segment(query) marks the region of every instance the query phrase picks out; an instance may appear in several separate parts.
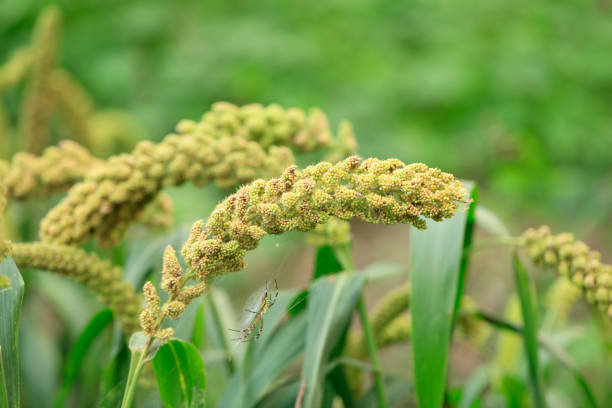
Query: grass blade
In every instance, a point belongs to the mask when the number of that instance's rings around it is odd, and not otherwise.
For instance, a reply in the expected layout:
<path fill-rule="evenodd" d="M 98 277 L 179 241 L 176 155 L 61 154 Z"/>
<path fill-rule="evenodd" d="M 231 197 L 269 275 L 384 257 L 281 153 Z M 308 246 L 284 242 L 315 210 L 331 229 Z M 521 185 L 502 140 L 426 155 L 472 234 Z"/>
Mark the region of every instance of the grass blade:
<path fill-rule="evenodd" d="M 486 389 L 490 382 L 490 369 L 488 366 L 484 365 L 475 372 L 467 382 L 463 389 L 463 393 L 460 400 L 458 408 L 470 408 L 474 406 L 478 406 L 478 400 Z"/>
<path fill-rule="evenodd" d="M 295 298 L 295 291 L 282 291 L 275 303 L 265 315 L 265 328 L 260 338 L 248 343 L 246 353 L 239 368 L 234 373 L 230 380 L 229 384 L 218 405 L 220 407 L 254 406 L 259 400 L 265 396 L 271 386 L 277 381 L 279 376 L 298 356 L 304 349 L 306 322 L 306 313 L 290 318 L 286 323 L 280 324 L 285 316 L 288 304 Z"/>
<path fill-rule="evenodd" d="M 5 384 L 8 407 L 15 408 L 20 407 L 20 396 L 19 392 L 20 382 L 19 353 L 18 355 L 18 339 L 19 317 L 23 297 L 24 287 L 24 282 L 20 273 L 12 258 L 10 256 L 0 263 L 0 275 L 5 275 L 8 279 L 8 286 L 0 290 L 0 343 L 3 373 Z"/>
<path fill-rule="evenodd" d="M 463 262 L 463 251 L 467 220 L 471 211 L 463 211 L 456 214 L 453 218 L 440 222 L 428 222 L 426 231 L 414 230 L 411 252 L 411 256 L 413 268 L 411 273 L 412 291 L 411 305 L 412 309 L 414 369 L 417 398 L 419 406 L 423 408 L 437 408 L 442 406 L 446 380 L 448 349 L 451 335 L 454 312 L 459 294 L 462 264 L 467 267 L 467 261 Z M 471 186 L 465 185 L 469 192 Z"/>
<path fill-rule="evenodd" d="M 478 189 L 476 185 L 465 183 L 467 189 L 471 188 L 471 192 L 470 197 L 472 201 L 469 207 L 465 221 L 462 256 L 459 271 L 459 276 L 453 314 L 453 325 L 454 323 L 459 309 L 464 286 L 471 253 L 472 240 L 474 228 L 478 196 Z"/>
<path fill-rule="evenodd" d="M 159 390 L 162 400 L 167 407 L 204 407 L 204 394 L 206 383 L 206 375 L 204 363 L 198 350 L 192 344 L 176 340 L 171 340 L 159 349 L 153 360 L 153 365 Z"/>
<path fill-rule="evenodd" d="M 519 259 L 518 255 L 515 250 L 513 257 L 513 266 L 518 295 L 519 295 L 524 326 L 523 338 L 527 359 L 529 375 L 533 393 L 534 405 L 537 408 L 545 407 L 545 403 L 539 368 L 538 351 L 537 307 L 533 285 L 528 276 Z"/>
<path fill-rule="evenodd" d="M 342 264 L 338 259 L 336 250 L 333 246 L 326 245 L 318 248 L 316 255 L 312 281 L 314 281 L 322 276 L 338 274 L 345 269 Z M 327 373 L 327 381 L 331 386 L 324 389 L 339 395 L 342 400 L 346 408 L 353 407 L 354 403 L 344 369 L 338 365 Z M 348 333 L 350 322 L 348 320 L 346 326 L 342 332 L 337 343 L 333 348 L 328 359 L 334 359 L 338 357 L 342 354 Z M 349 251 L 349 257 L 351 248 L 348 244 L 342 247 Z"/>
<path fill-rule="evenodd" d="M 322 402 L 324 382 L 327 362 L 333 348 L 338 342 L 347 323 L 352 317 L 352 313 L 360 296 L 364 278 L 360 274 L 343 273 L 318 279 L 312 286 L 309 294 L 310 299 L 307 312 L 308 320 L 304 361 L 302 372 L 302 376 L 305 381 L 306 387 L 302 406 L 306 408 L 320 406 Z"/>
<path fill-rule="evenodd" d="M 92 344 L 100 335 L 112 321 L 113 315 L 111 311 L 107 309 L 96 314 L 80 335 L 71 350 L 67 360 L 63 375 L 62 383 L 54 403 L 54 407 L 62 407 L 64 406 L 71 387 L 78 373 L 82 362 Z"/>

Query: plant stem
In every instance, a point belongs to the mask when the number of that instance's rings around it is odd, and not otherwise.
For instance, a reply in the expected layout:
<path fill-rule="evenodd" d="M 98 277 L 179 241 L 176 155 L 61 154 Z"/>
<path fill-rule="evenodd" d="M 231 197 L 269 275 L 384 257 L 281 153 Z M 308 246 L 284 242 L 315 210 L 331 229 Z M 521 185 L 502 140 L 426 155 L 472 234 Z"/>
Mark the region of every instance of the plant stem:
<path fill-rule="evenodd" d="M 131 408 L 134 399 L 137 382 L 145 362 L 145 358 L 148 353 L 153 340 L 150 338 L 147 342 L 143 350 L 135 350 L 131 352 L 131 356 L 128 377 L 124 394 L 121 405 L 121 408 Z"/>
<path fill-rule="evenodd" d="M 121 406 L 121 408 L 130 408 L 133 402 L 137 383 L 141 372 L 154 340 L 154 337 L 149 337 L 143 349 L 141 350 L 131 350 L 131 356 L 128 377 Z M 179 283 L 179 288 L 183 288 L 190 278 L 191 279 L 194 275 L 194 271 L 190 269 L 185 272 Z M 162 312 L 158 317 L 155 326 L 155 330 L 158 330 L 161 326 L 165 317 L 166 317 Z M 167 302 L 175 301 L 176 295 L 172 294 Z"/>
<path fill-rule="evenodd" d="M 374 384 L 379 408 L 388 408 L 388 401 L 386 395 L 382 376 L 382 372 L 376 344 L 375 336 L 368 318 L 365 303 L 363 299 L 363 295 L 360 295 L 357 305 L 357 308 L 361 322 L 369 357 L 371 361 L 373 369 Z M 336 255 L 340 263 L 346 271 L 351 272 L 355 270 L 352 257 L 352 250 L 350 244 L 334 247 Z"/>
<path fill-rule="evenodd" d="M 597 408 L 598 404 L 593 393 L 585 379 L 576 366 L 569 355 L 565 351 L 559 347 L 543 332 L 539 332 L 537 336 L 537 340 L 540 347 L 548 352 L 563 366 L 573 375 L 583 391 L 585 398 L 588 402 L 590 407 Z M 471 316 L 478 318 L 498 328 L 516 333 L 518 335 L 523 335 L 525 329 L 520 326 L 482 311 L 475 311 Z"/>
<path fill-rule="evenodd" d="M 364 336 L 370 359 L 374 370 L 373 372 L 375 388 L 378 400 L 379 407 L 384 408 L 388 407 L 388 403 L 383 383 L 381 367 L 377 351 L 374 333 L 369 322 L 365 305 L 363 300 L 363 296 L 360 296 L 357 307 L 363 328 Z"/>
<path fill-rule="evenodd" d="M 474 252 L 495 247 L 515 247 L 520 245 L 520 240 L 515 237 L 498 237 L 500 238 L 489 239 L 483 242 L 478 243 L 473 245 L 469 251 L 473 253 Z"/>
<path fill-rule="evenodd" d="M 224 350 L 226 357 L 226 367 L 230 375 L 234 373 L 235 369 L 231 352 L 230 348 L 221 320 L 220 315 L 217 308 L 212 291 L 205 299 L 207 303 L 212 316 L 213 323 L 219 335 L 220 340 L 223 351 Z"/>

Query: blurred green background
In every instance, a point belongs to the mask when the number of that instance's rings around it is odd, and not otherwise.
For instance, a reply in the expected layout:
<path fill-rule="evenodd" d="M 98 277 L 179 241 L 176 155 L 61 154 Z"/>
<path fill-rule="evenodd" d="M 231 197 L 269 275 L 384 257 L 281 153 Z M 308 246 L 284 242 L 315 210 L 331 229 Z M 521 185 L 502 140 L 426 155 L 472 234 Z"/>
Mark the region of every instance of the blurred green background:
<path fill-rule="evenodd" d="M 198 118 L 215 101 L 279 103 L 285 106 L 319 107 L 327 112 L 334 127 L 342 117 L 353 122 L 363 156 L 397 157 L 407 162 L 421 161 L 480 183 L 484 203 L 502 214 L 517 229 L 531 223 L 549 223 L 601 244 L 600 249 L 612 240 L 612 230 L 605 228 L 612 220 L 612 19 L 608 2 L 564 1 L 325 1 L 293 2 L 271 1 L 63 1 L 59 3 L 64 15 L 60 63 L 75 75 L 92 94 L 99 108 L 121 108 L 133 114 L 147 130 L 151 139 L 160 140 L 181 118 Z M 0 3 L 0 61 L 4 61 L 11 50 L 28 43 L 35 19 L 43 1 L 5 0 Z"/>
<path fill-rule="evenodd" d="M 60 63 L 89 90 L 99 109 L 122 109 L 135 117 L 152 140 L 161 140 L 183 118 L 197 119 L 215 102 L 278 104 L 303 108 L 318 106 L 328 114 L 334 130 L 342 118 L 353 122 L 361 156 L 397 157 L 406 162 L 420 161 L 479 183 L 482 204 L 500 214 L 516 234 L 529 225 L 551 224 L 554 231 L 571 231 L 610 258 L 612 205 L 612 3 L 576 1 L 371 1 L 161 1 L 76 0 L 58 2 L 63 15 Z M 54 393 L 61 356 L 99 306 L 77 285 L 51 274 L 25 274 L 28 282 L 21 340 L 23 353 L 22 362 L 30 407 Z M 256 285 L 271 277 L 282 276 L 281 287 L 303 285 L 310 277 L 312 250 L 296 246 L 295 234 L 288 237 L 270 237 L 250 257 L 251 273 L 228 276 L 218 286 L 237 288 L 232 300 L 238 305 Z M 384 227 L 354 223 L 356 263 L 360 266 L 379 260 L 407 263 L 406 226 Z M 466 288 L 482 302 L 501 311 L 512 289 L 508 254 L 503 251 L 475 258 L 473 269 L 479 269 Z M 29 44 L 36 17 L 47 1 L 1 0 L 0 5 L 0 65 L 14 49 Z M 175 198 L 175 226 L 187 226 L 199 218 L 205 218 L 227 191 L 184 186 L 167 191 Z M 11 206 L 13 219 L 18 219 L 20 240 L 36 240 L 37 222 L 50 207 L 49 202 Z M 150 232 L 136 229 L 120 249 L 102 254 L 121 264 L 151 239 Z M 578 347 L 588 357 L 590 380 L 606 381 L 601 368 L 603 344 Z M 462 380 L 478 363 L 477 358 L 461 349 L 452 364 Z M 22 86 L 0 96 L 12 120 L 18 119 Z M 93 357 L 82 388 L 98 389 L 99 361 Z M 386 360 L 400 371 L 405 367 L 394 355 Z M 599 336 L 583 336 L 584 341 L 599 342 Z M 375 287 L 378 295 L 393 286 Z M 301 165 L 315 158 L 301 158 Z M 604 384 L 595 388 L 607 392 Z"/>

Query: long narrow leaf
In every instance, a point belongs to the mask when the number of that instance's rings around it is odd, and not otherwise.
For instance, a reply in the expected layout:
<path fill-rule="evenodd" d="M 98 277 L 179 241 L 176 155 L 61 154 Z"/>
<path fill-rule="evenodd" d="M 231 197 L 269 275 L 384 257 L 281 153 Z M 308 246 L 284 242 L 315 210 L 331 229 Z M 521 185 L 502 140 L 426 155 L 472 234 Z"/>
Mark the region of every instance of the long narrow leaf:
<path fill-rule="evenodd" d="M 302 376 L 305 381 L 306 387 L 302 406 L 306 408 L 320 406 L 322 402 L 324 381 L 327 362 L 333 347 L 337 344 L 347 323 L 351 319 L 353 311 L 359 298 L 364 281 L 363 275 L 344 273 L 318 279 L 312 286 L 309 297 L 308 314 L 308 326 L 306 336 L 306 344 Z"/>
<path fill-rule="evenodd" d="M 524 329 L 523 336 L 528 365 L 530 380 L 533 392 L 534 404 L 536 408 L 541 408 L 545 406 L 544 397 L 539 368 L 538 351 L 538 343 L 537 308 L 534 291 L 530 280 L 520 261 L 516 251 L 513 256 L 513 265 L 517 289 L 521 305 L 521 309 L 524 323 Z"/>
<path fill-rule="evenodd" d="M 453 323 L 455 322 L 461 300 L 471 253 L 472 238 L 475 224 L 475 220 L 478 196 L 478 189 L 476 185 L 471 185 L 471 192 L 470 196 L 472 201 L 468 209 L 467 216 L 465 222 L 463 245 L 463 249 L 459 271 L 459 277 L 457 287 L 457 293 L 453 313 Z"/>
<path fill-rule="evenodd" d="M 461 268 L 468 211 L 457 212 L 453 218 L 437 223 L 428 221 L 426 231 L 414 230 L 411 254 L 413 268 L 411 273 L 412 289 L 411 305 L 412 309 L 414 370 L 417 398 L 420 408 L 437 408 L 442 406 L 446 380 L 448 349 L 451 336 L 453 318 L 460 285 Z"/>
<path fill-rule="evenodd" d="M 4 370 L 2 360 L 2 350 L 0 346 L 0 408 L 8 408 L 9 406 L 8 398 L 8 394 L 6 386 L 6 380 L 4 374 Z"/>
<path fill-rule="evenodd" d="M 286 315 L 287 306 L 295 297 L 295 291 L 280 292 L 278 299 L 265 316 L 265 328 L 259 340 L 252 340 L 247 346 L 247 355 L 252 357 L 243 359 L 241 369 L 234 372 L 227 389 L 220 401 L 218 407 L 227 407 L 254 406 L 260 399 L 264 397 L 273 383 L 277 381 L 278 376 L 293 362 L 304 349 L 306 322 L 306 314 L 301 314 L 292 318 L 284 324 L 279 324 Z"/>
<path fill-rule="evenodd" d="M 338 259 L 333 247 L 327 245 L 318 248 L 315 259 L 315 266 L 312 280 L 314 281 L 322 276 L 336 274 L 342 272 L 343 267 Z M 345 407 L 351 407 L 354 405 L 348 381 L 344 370 L 341 366 L 337 366 L 327 373 L 327 380 L 332 387 L 326 387 L 326 390 L 329 390 L 340 396 Z M 350 324 L 348 320 L 345 328 L 344 328 L 337 344 L 334 346 L 329 358 L 332 359 L 339 357 L 343 351 Z"/>
<path fill-rule="evenodd" d="M 111 311 L 107 309 L 100 312 L 94 317 L 81 333 L 71 350 L 65 366 L 61 385 L 53 406 L 59 408 L 65 406 L 65 402 L 71 387 L 80 369 L 82 362 L 93 343 L 112 321 L 113 315 Z"/>
<path fill-rule="evenodd" d="M 204 394 L 206 382 L 205 366 L 199 351 L 192 344 L 176 340 L 171 340 L 159 349 L 153 361 L 155 373 L 159 390 L 162 400 L 167 407 L 204 407 Z"/>
<path fill-rule="evenodd" d="M 9 257 L 0 263 L 0 275 L 5 275 L 8 279 L 9 283 L 7 287 L 0 289 L 0 343 L 2 362 L 6 392 L 9 407 L 16 408 L 20 407 L 20 396 L 19 392 L 20 382 L 20 375 L 18 347 L 18 324 L 24 289 L 24 282 L 20 273 L 12 258 Z"/>

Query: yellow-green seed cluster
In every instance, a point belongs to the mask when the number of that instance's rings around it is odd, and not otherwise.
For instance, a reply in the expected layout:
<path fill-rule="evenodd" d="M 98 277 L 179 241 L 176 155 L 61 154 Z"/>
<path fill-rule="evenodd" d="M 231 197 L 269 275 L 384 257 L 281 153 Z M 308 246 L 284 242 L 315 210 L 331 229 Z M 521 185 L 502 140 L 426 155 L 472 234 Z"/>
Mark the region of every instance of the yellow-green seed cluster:
<path fill-rule="evenodd" d="M 582 290 L 567 279 L 557 279 L 550 286 L 546 294 L 545 301 L 547 309 L 551 311 L 554 318 L 553 324 L 554 322 L 560 325 L 564 324 L 567 320 L 573 307 L 583 298 L 582 294 Z"/>
<path fill-rule="evenodd" d="M 33 268 L 55 272 L 71 278 L 85 285 L 99 296 L 100 300 L 111 309 L 123 329 L 128 333 L 134 332 L 138 326 L 138 317 L 141 307 L 141 298 L 136 294 L 132 285 L 123 280 L 123 274 L 120 267 L 112 265 L 109 261 L 101 259 L 96 255 L 75 247 L 41 243 L 19 243 L 13 244 L 11 253 L 17 265 L 22 268 Z"/>
<path fill-rule="evenodd" d="M 25 47 L 16 50 L 12 53 L 7 61 L 0 68 L 0 92 L 7 88 L 14 86 L 22 80 L 30 68 L 33 60 L 33 51 L 31 47 Z"/>
<path fill-rule="evenodd" d="M 218 102 L 213 105 L 210 111 L 204 114 L 200 122 L 184 121 L 179 124 L 179 128 L 196 130 L 220 138 L 231 136 L 239 136 L 256 142 L 263 147 L 276 146 L 289 146 L 299 152 L 307 152 L 323 148 L 328 150 L 338 160 L 355 153 L 357 145 L 350 124 L 346 122 L 342 122 L 339 128 L 338 140 L 332 136 L 327 117 L 320 109 L 312 108 L 307 113 L 300 109 L 294 108 L 285 109 L 276 103 L 266 106 L 255 104 L 239 106 L 226 102 Z"/>
<path fill-rule="evenodd" d="M 388 224 L 409 223 L 419 228 L 426 228 L 424 217 L 439 221 L 453 216 L 460 204 L 466 201 L 466 191 L 461 183 L 450 174 L 419 164 L 406 165 L 397 159 L 381 160 L 372 158 L 366 160 L 353 156 L 335 165 L 325 162 L 300 170 L 295 166 L 288 167 L 281 177 L 267 181 L 257 180 L 243 187 L 218 205 L 207 221 L 205 232 L 201 220 L 193 226 L 190 236 L 183 249 L 183 255 L 186 261 L 199 275 L 202 280 L 223 273 L 241 270 L 245 265 L 243 258 L 247 251 L 254 249 L 266 234 L 280 234 L 292 230 L 311 231 L 319 224 L 326 223 L 331 215 L 346 220 L 357 217 L 367 222 Z"/>
<path fill-rule="evenodd" d="M 143 330 L 148 336 L 156 338 L 162 341 L 168 340 L 174 333 L 173 328 L 161 328 L 162 323 L 164 318 L 178 319 L 185 310 L 192 300 L 198 297 L 204 292 L 206 285 L 203 281 L 189 286 L 184 286 L 189 276 L 186 276 L 177 258 L 176 253 L 171 246 L 167 246 L 164 253 L 163 260 L 162 277 L 161 288 L 170 295 L 168 300 L 163 306 L 154 286 L 151 282 L 146 282 L 143 289 L 147 306 L 140 314 L 140 323 Z"/>
<path fill-rule="evenodd" d="M 86 172 L 101 162 L 97 159 L 92 157 L 86 149 L 73 141 L 63 141 L 56 147 L 47 147 L 39 157 L 29 153 L 19 153 L 14 156 L 10 164 L 6 162 L 0 161 L 0 172 L 4 172 L 8 197 L 23 200 L 35 197 L 43 197 L 52 193 L 65 191 L 78 181 L 83 179 Z"/>
<path fill-rule="evenodd" d="M 376 343 L 378 347 L 382 347 L 393 344 L 404 342 L 410 339 L 412 334 L 412 319 L 410 314 L 403 314 L 398 316 L 388 323 L 384 329 L 380 333 L 376 335 Z"/>
<path fill-rule="evenodd" d="M 154 229 L 163 230 L 169 229 L 172 225 L 173 221 L 173 207 L 174 209 L 172 198 L 168 195 L 162 192 L 149 204 L 145 208 L 137 221 L 142 224 Z"/>
<path fill-rule="evenodd" d="M 201 122 L 181 121 L 177 127 L 179 134 L 172 134 L 156 145 L 149 142 L 140 142 L 132 153 L 113 157 L 87 175 L 86 179 L 74 187 L 64 201 L 51 210 L 40 226 L 43 240 L 66 244 L 78 244 L 94 236 L 103 245 L 115 245 L 131 223 L 163 187 L 177 185 L 190 180 L 199 185 L 214 182 L 223 188 L 230 188 L 257 178 L 275 176 L 293 162 L 293 154 L 284 145 L 292 145 L 303 151 L 330 146 L 329 128 L 324 114 L 317 110 L 309 115 L 298 109 L 283 109 L 275 104 L 265 108 L 260 105 L 248 105 L 241 108 L 225 103 L 214 104 L 211 115 L 205 114 Z M 343 130 L 343 139 L 350 139 L 348 130 Z"/>
<path fill-rule="evenodd" d="M 408 281 L 385 294 L 384 296 L 370 314 L 370 321 L 374 332 L 382 331 L 393 320 L 408 309 L 410 304 L 411 290 L 411 286 Z"/>
<path fill-rule="evenodd" d="M 317 225 L 314 230 L 308 234 L 307 240 L 311 245 L 320 246 L 328 245 L 333 246 L 339 246 L 347 243 L 351 241 L 350 222 L 342 220 L 335 217 L 331 217 L 327 223 Z"/>
<path fill-rule="evenodd" d="M 583 290 L 588 301 L 612 317 L 612 265 L 602 263 L 600 259 L 600 253 L 591 249 L 583 242 L 575 239 L 572 234 L 566 233 L 553 235 L 548 226 L 543 226 L 537 229 L 529 229 L 522 234 L 522 240 L 527 249 L 528 255 L 536 265 L 549 267 L 568 279 Z"/>
<path fill-rule="evenodd" d="M 83 181 L 75 185 L 69 192 L 66 198 L 50 211 L 41 223 L 41 236 L 44 241 L 75 245 L 95 236 L 101 245 L 112 246 L 120 240 L 125 231 L 164 187 L 179 185 L 187 181 L 193 181 L 197 186 L 214 182 L 222 187 L 229 187 L 252 180 L 258 176 L 279 174 L 285 166 L 294 161 L 291 151 L 284 147 L 273 146 L 266 151 L 255 142 L 248 141 L 241 137 L 229 137 L 218 139 L 203 133 L 194 132 L 183 134 L 171 134 L 158 144 L 143 140 L 135 148 L 132 154 L 124 154 L 112 157 L 88 173 Z"/>
<path fill-rule="evenodd" d="M 404 319 L 404 313 L 410 308 L 411 286 L 409 282 L 407 282 L 386 293 L 368 316 L 378 346 L 389 344 L 390 339 L 396 338 L 398 332 L 405 332 L 404 328 L 397 328 L 394 322 L 398 319 Z M 360 330 L 351 332 L 348 350 L 349 354 L 360 357 L 366 354 L 366 347 L 363 332 Z M 409 339 L 409 332 L 407 337 L 401 338 L 404 340 Z"/>
<path fill-rule="evenodd" d="M 32 53 L 33 57 L 30 73 L 31 78 L 28 84 L 23 102 L 20 119 L 20 127 L 21 133 L 27 145 L 27 150 L 34 153 L 40 153 L 48 142 L 48 122 L 53 111 L 54 100 L 49 88 L 50 77 L 55 68 L 59 44 L 59 36 L 61 21 L 60 11 L 55 7 L 47 7 L 43 11 L 37 21 L 33 37 Z"/>
<path fill-rule="evenodd" d="M 94 112 L 94 104 L 89 94 L 75 78 L 71 74 L 64 70 L 59 68 L 51 73 L 48 86 L 50 93 L 54 99 L 55 107 L 62 115 L 67 122 L 71 131 L 70 134 L 73 139 L 78 141 L 90 147 L 91 122 L 90 122 Z"/>

